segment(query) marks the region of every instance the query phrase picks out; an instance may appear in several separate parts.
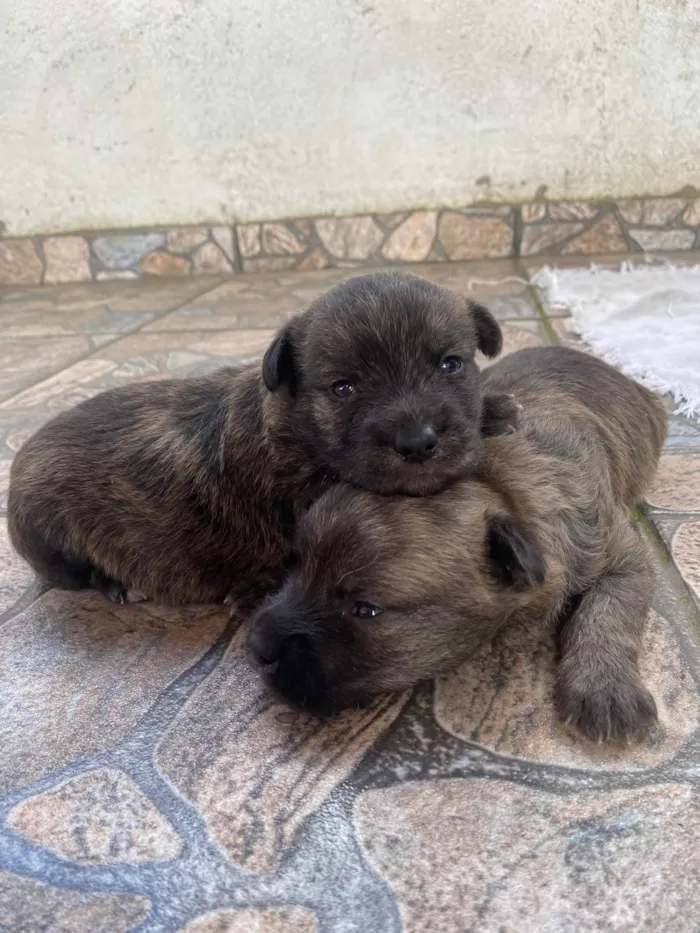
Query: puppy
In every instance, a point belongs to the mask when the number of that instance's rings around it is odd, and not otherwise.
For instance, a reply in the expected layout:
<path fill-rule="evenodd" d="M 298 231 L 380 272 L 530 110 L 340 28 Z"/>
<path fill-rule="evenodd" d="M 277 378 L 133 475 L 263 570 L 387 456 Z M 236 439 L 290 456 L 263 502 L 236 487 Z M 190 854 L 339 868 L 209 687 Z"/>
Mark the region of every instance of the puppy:
<path fill-rule="evenodd" d="M 164 603 L 235 601 L 244 611 L 281 582 L 296 517 L 336 478 L 386 492 L 433 493 L 476 466 L 483 450 L 481 436 L 511 430 L 518 412 L 507 395 L 484 399 L 474 356 L 477 349 L 492 357 L 501 349 L 501 331 L 489 312 L 415 277 L 377 275 L 356 279 L 322 297 L 281 331 L 260 363 L 199 378 L 135 385 L 109 390 L 60 415 L 40 429 L 19 452 L 12 466 L 9 499 L 9 530 L 15 547 L 49 583 L 66 588 L 95 587 L 113 600 L 124 601 L 128 588 Z"/>
<path fill-rule="evenodd" d="M 252 621 L 248 645 L 272 689 L 290 704 L 323 714 L 368 701 L 375 693 L 402 689 L 455 667 L 505 625 L 559 625 L 561 649 L 556 698 L 560 714 L 594 740 L 634 739 L 656 719 L 655 703 L 638 673 L 637 660 L 653 587 L 653 572 L 647 549 L 627 513 L 639 500 L 655 471 L 668 420 L 657 397 L 595 358 L 570 349 L 555 347 L 520 351 L 499 362 L 484 375 L 486 392 L 512 393 L 523 406 L 518 433 L 487 442 L 480 471 L 430 498 L 383 497 L 339 485 L 319 498 L 299 524 L 298 564 L 279 593 L 267 600 Z"/>

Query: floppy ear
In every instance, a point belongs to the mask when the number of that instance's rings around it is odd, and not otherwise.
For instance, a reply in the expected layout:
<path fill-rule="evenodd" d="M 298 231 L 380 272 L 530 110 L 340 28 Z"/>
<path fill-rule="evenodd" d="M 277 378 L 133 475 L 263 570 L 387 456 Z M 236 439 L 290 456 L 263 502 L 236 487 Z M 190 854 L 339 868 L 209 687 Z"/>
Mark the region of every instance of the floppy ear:
<path fill-rule="evenodd" d="M 296 392 L 298 377 L 295 358 L 296 353 L 294 328 L 289 323 L 276 335 L 265 354 L 262 363 L 262 376 L 265 386 L 272 392 L 276 392 L 284 385 L 293 396 Z"/>
<path fill-rule="evenodd" d="M 491 313 L 484 307 L 473 302 L 469 302 L 469 309 L 475 325 L 478 349 L 488 358 L 493 358 L 501 352 L 503 339 L 501 328 Z"/>
<path fill-rule="evenodd" d="M 483 399 L 483 404 L 481 418 L 481 436 L 485 438 L 515 433 L 519 423 L 519 416 L 522 406 L 509 394 L 486 394 Z"/>
<path fill-rule="evenodd" d="M 496 577 L 506 586 L 521 589 L 543 583 L 546 575 L 546 568 L 543 556 L 539 547 L 522 529 L 514 518 L 500 515 L 491 517 L 487 519 L 486 550 L 487 558 Z"/>

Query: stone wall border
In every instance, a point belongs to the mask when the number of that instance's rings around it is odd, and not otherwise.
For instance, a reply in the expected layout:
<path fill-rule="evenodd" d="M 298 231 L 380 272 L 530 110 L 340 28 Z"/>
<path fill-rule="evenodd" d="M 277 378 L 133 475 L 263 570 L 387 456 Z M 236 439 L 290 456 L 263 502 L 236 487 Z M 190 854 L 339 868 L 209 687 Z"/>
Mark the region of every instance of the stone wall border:
<path fill-rule="evenodd" d="M 473 206 L 465 209 L 429 210 L 207 226 L 203 225 L 141 230 L 59 234 L 18 238 L 0 236 L 0 286 L 37 285 L 198 274 L 231 275 L 252 272 L 304 271 L 359 265 L 402 265 L 430 261 L 441 262 L 555 255 L 583 255 L 682 251 L 700 248 L 700 198 L 667 197 L 592 201 L 534 201 L 526 204 Z"/>

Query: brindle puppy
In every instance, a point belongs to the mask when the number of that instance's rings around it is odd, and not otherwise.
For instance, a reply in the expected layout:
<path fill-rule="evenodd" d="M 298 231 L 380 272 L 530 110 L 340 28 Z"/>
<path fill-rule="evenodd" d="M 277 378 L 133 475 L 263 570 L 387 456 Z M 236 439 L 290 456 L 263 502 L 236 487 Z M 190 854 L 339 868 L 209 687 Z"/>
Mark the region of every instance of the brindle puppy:
<path fill-rule="evenodd" d="M 654 472 L 666 432 L 666 412 L 657 397 L 597 359 L 566 348 L 546 348 L 516 352 L 489 370 L 483 382 L 490 393 L 512 393 L 523 406 L 518 434 L 488 441 L 479 473 L 430 498 L 381 497 L 340 485 L 322 496 L 299 523 L 298 566 L 279 593 L 266 602 L 252 622 L 248 645 L 273 690 L 293 705 L 322 713 L 365 702 L 375 693 L 402 689 L 456 666 L 505 625 L 560 625 L 561 656 L 556 692 L 558 712 L 589 736 L 601 740 L 634 738 L 656 719 L 656 706 L 638 673 L 637 658 L 653 587 L 653 572 L 646 547 L 629 518 L 628 509 L 639 501 Z"/>
<path fill-rule="evenodd" d="M 269 349 L 263 362 L 202 377 L 129 386 L 107 391 L 50 421 L 21 450 L 13 463 L 9 500 L 9 528 L 15 548 L 52 584 L 69 588 L 96 587 L 111 598 L 123 601 L 128 587 L 164 603 L 215 602 L 229 598 L 245 609 L 281 582 L 295 517 L 336 478 L 388 492 L 433 493 L 477 465 L 482 451 L 481 436 L 513 429 L 517 407 L 507 396 L 483 399 L 474 351 L 493 356 L 501 349 L 501 331 L 489 311 L 414 277 L 377 275 L 355 279 L 325 295 L 283 329 Z"/>

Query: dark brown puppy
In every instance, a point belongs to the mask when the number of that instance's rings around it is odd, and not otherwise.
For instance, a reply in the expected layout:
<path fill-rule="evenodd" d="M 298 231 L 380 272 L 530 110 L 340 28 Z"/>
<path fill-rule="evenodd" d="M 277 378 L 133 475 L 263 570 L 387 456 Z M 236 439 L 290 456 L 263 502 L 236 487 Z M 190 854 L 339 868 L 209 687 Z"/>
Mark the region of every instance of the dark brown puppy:
<path fill-rule="evenodd" d="M 664 439 L 668 419 L 658 398 L 595 358 L 566 348 L 542 348 L 513 354 L 489 370 L 484 379 L 487 392 L 512 393 L 523 406 L 518 433 L 488 441 L 479 473 L 430 498 L 381 497 L 340 485 L 323 495 L 300 522 L 298 541 L 299 564 L 280 592 L 265 603 L 252 623 L 248 644 L 274 690 L 293 705 L 324 713 L 366 701 L 378 692 L 402 689 L 456 666 L 505 625 L 560 625 L 561 652 L 556 699 L 560 714 L 594 739 L 630 739 L 656 719 L 655 703 L 638 674 L 637 659 L 654 582 L 647 548 L 627 515 L 652 478 Z"/>
<path fill-rule="evenodd" d="M 107 391 L 50 421 L 25 444 L 13 463 L 9 498 L 9 530 L 16 549 L 51 583 L 72 589 L 93 585 L 113 599 L 123 600 L 128 587 L 167 604 L 236 600 L 244 609 L 281 582 L 295 517 L 336 478 L 393 492 L 434 492 L 478 464 L 482 448 L 481 435 L 506 431 L 516 418 L 515 404 L 506 397 L 483 400 L 474 354 L 478 348 L 491 357 L 501 349 L 501 330 L 487 310 L 411 276 L 376 276 L 356 279 L 322 297 L 282 331 L 260 363 L 199 378 L 141 384 Z"/>

